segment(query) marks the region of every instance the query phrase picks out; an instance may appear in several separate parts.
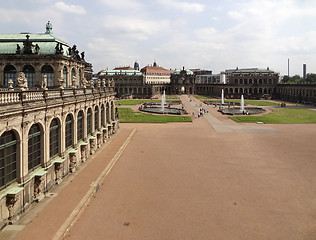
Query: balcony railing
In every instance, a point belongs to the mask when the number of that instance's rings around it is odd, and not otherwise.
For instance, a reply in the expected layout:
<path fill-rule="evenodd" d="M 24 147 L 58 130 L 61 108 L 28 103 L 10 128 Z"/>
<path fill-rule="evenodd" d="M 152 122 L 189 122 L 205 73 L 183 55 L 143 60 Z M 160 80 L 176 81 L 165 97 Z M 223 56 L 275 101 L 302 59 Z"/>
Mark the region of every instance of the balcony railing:
<path fill-rule="evenodd" d="M 70 89 L 53 89 L 45 90 L 41 89 L 37 90 L 25 90 L 21 91 L 20 89 L 16 89 L 0 88 L 0 105 L 15 104 L 26 102 L 43 101 L 68 97 L 72 97 L 76 98 L 78 96 L 86 95 L 103 94 L 101 95 L 107 94 L 114 93 L 114 87 L 106 88 L 102 87 L 102 88 Z"/>

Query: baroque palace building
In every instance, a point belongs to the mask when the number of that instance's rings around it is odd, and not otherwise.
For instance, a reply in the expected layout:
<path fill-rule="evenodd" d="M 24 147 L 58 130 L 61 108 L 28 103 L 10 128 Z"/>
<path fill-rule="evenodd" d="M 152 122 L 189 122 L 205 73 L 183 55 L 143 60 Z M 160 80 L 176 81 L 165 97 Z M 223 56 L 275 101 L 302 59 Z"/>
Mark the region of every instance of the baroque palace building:
<path fill-rule="evenodd" d="M 65 42 L 55 37 L 52 32 L 52 25 L 48 22 L 46 26 L 46 32 L 42 34 L 23 33 L 19 34 L 0 34 L 0 228 L 11 222 L 34 202 L 40 201 L 51 188 L 62 181 L 64 177 L 73 172 L 95 152 L 118 129 L 118 120 L 115 108 L 115 102 L 114 81 L 106 81 L 94 83 L 92 79 L 92 65 L 85 61 L 84 52 L 80 53 L 75 45 L 71 46 Z"/>

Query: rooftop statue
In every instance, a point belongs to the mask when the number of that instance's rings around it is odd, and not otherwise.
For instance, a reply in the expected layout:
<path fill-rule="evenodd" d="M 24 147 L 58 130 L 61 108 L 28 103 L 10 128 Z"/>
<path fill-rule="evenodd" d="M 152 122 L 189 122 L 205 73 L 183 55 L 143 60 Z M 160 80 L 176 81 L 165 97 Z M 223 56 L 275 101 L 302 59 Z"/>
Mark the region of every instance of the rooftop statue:
<path fill-rule="evenodd" d="M 46 30 L 45 34 L 52 34 L 52 25 L 49 20 L 48 23 L 46 25 Z"/>
<path fill-rule="evenodd" d="M 16 54 L 21 54 L 21 48 L 19 44 L 17 44 L 17 47 Z"/>
<path fill-rule="evenodd" d="M 23 43 L 24 47 L 24 54 L 32 54 L 32 49 L 33 45 L 29 38 L 31 36 L 27 35 L 26 34 L 26 39 Z"/>

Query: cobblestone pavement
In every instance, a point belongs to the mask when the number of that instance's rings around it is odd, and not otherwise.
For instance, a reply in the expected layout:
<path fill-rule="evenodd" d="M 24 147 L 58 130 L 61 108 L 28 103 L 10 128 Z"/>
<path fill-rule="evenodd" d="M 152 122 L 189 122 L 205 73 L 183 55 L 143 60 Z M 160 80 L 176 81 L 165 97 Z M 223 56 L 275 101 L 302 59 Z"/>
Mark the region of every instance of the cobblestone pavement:
<path fill-rule="evenodd" d="M 201 106 L 210 112 L 199 118 L 193 117 L 193 123 L 141 124 L 120 124 L 120 132 L 79 174 L 56 195 L 14 239 L 53 239 L 90 188 L 91 184 L 97 179 L 122 145 L 135 129 L 137 130 L 111 170 L 105 177 L 94 197 L 88 201 L 80 215 L 72 221 L 70 231 L 66 232 L 66 239 L 116 239 L 138 239 L 206 239 L 260 240 L 273 239 L 316 239 L 316 158 L 316 124 L 282 125 L 237 124 L 218 113 L 216 109 L 202 104 L 194 98 L 190 103 L 188 96 L 181 96 L 188 112 L 197 111 Z M 83 188 L 78 187 L 82 184 L 87 185 Z"/>

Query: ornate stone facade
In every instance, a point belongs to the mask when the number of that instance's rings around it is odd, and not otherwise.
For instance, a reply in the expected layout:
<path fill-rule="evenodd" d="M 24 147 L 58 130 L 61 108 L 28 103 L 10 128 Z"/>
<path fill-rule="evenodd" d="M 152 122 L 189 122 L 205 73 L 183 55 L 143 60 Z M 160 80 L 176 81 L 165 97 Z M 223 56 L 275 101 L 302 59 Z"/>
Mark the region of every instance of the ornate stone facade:
<path fill-rule="evenodd" d="M 4 168 L 1 173 L 5 175 L 0 182 L 0 206 L 8 211 L 0 211 L 0 225 L 5 225 L 18 214 L 24 210 L 35 201 L 39 201 L 44 197 L 46 192 L 56 184 L 60 183 L 69 172 L 73 172 L 95 152 L 115 131 L 118 125 L 116 116 L 114 100 L 114 88 L 103 87 L 99 89 L 88 88 L 84 89 L 68 89 L 25 91 L 4 91 L 0 92 L 1 103 L 0 108 L 0 152 L 15 157 L 9 161 L 5 156 L 0 159 L 7 166 L 15 166 L 9 174 Z M 39 163 L 33 167 L 34 157 L 38 153 Z M 8 141 L 5 137 L 9 132 L 14 138 Z M 34 135 L 38 135 L 39 143 L 34 145 Z M 37 132 L 31 131 L 35 127 L 39 128 Z M 5 179 L 11 175 L 9 180 Z"/>
<path fill-rule="evenodd" d="M 0 228 L 13 221 L 20 213 L 24 211 L 33 203 L 41 200 L 52 187 L 62 182 L 65 176 L 74 171 L 90 158 L 101 145 L 115 132 L 118 125 L 117 114 L 115 108 L 115 87 L 114 82 L 94 86 L 92 79 L 92 65 L 84 60 L 84 52 L 80 54 L 75 45 L 71 46 L 53 36 L 51 23 L 47 23 L 45 34 L 0 34 L 0 210 Z"/>

